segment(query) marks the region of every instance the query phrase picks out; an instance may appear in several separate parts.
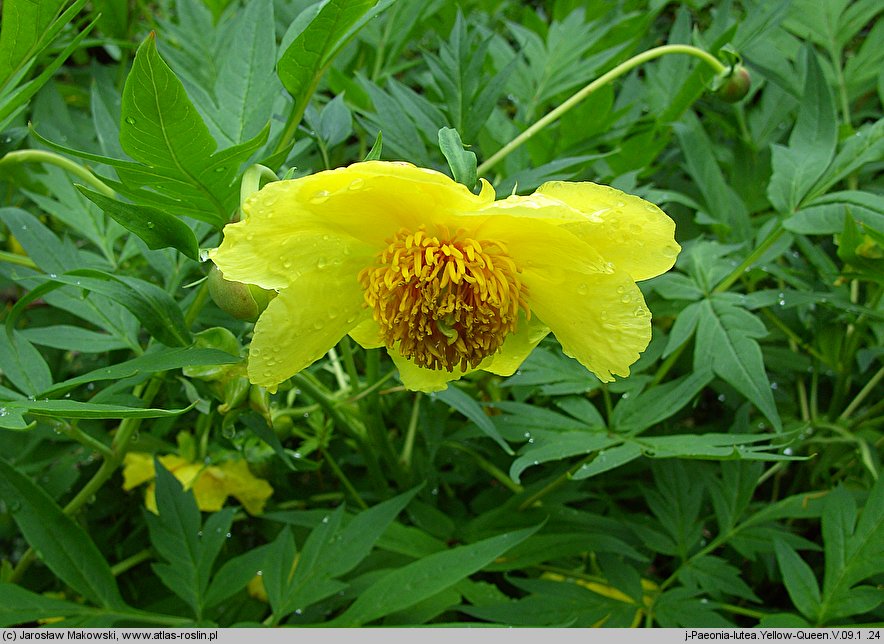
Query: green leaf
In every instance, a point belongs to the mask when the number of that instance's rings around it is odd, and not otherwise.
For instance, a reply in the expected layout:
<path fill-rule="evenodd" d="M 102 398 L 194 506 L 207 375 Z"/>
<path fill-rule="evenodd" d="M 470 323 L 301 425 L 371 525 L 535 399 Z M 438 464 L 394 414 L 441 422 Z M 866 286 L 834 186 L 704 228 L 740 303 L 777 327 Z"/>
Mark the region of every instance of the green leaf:
<path fill-rule="evenodd" d="M 382 132 L 378 130 L 378 133 L 373 144 L 371 148 L 362 161 L 380 160 L 382 152 L 383 142 Z"/>
<path fill-rule="evenodd" d="M 704 369 L 700 369 L 676 380 L 652 387 L 640 393 L 622 397 L 615 408 L 610 421 L 614 431 L 636 434 L 670 417 L 689 404 L 695 397 L 712 379 L 712 373 Z"/>
<path fill-rule="evenodd" d="M 225 224 L 236 204 L 237 192 L 234 183 L 239 174 L 239 167 L 266 139 L 269 132 L 268 125 L 253 139 L 216 152 L 217 144 L 178 79 L 157 52 L 155 37 L 152 33 L 139 48 L 124 88 L 121 107 L 120 144 L 128 155 L 143 165 L 120 162 L 114 163 L 123 186 L 122 193 L 138 202 L 151 205 L 164 204 L 152 195 L 163 194 L 172 213 L 184 214 L 210 222 L 219 227 Z M 147 185 L 155 192 L 137 190 L 138 186 Z"/>
<path fill-rule="evenodd" d="M 520 451 L 520 455 L 511 465 L 509 475 L 515 482 L 519 484 L 521 474 L 529 467 L 538 465 L 545 462 L 561 460 L 576 455 L 590 454 L 594 452 L 599 452 L 619 441 L 604 432 L 568 432 L 564 433 L 556 432 L 549 432 L 545 433 L 535 432 L 530 442 Z"/>
<path fill-rule="evenodd" d="M 119 338 L 106 333 L 98 332 L 71 325 L 52 325 L 43 327 L 31 327 L 19 330 L 16 332 L 33 344 L 70 351 L 75 351 L 83 353 L 100 353 L 130 347 L 127 343 Z"/>
<path fill-rule="evenodd" d="M 686 565 L 679 569 L 678 577 L 687 587 L 697 587 L 710 594 L 714 597 L 720 597 L 724 595 L 733 596 L 755 602 L 761 601 L 741 577 L 740 570 L 723 559 L 710 555 L 706 555 L 699 558 L 691 559 Z"/>
<path fill-rule="evenodd" d="M 7 320 L 7 328 L 20 315 L 25 305 L 37 297 L 63 285 L 76 286 L 108 297 L 122 305 L 134 314 L 148 331 L 158 340 L 168 346 L 186 346 L 192 343 L 192 338 L 184 320 L 183 314 L 177 304 L 167 292 L 152 284 L 140 279 L 123 275 L 118 276 L 94 269 L 80 269 L 60 275 L 49 275 L 49 281 L 44 286 L 31 291 L 27 297 L 19 300 Z"/>
<path fill-rule="evenodd" d="M 113 608 L 125 608 L 126 604 L 121 597 L 109 566 L 94 543 L 82 528 L 59 508 L 49 495 L 6 461 L 0 458 L 0 493 L 27 542 L 39 555 L 50 570 L 73 589 L 95 605 Z"/>
<path fill-rule="evenodd" d="M 777 540 L 774 545 L 777 559 L 787 591 L 795 607 L 806 617 L 812 621 L 816 620 L 820 606 L 820 593 L 815 576 L 809 565 L 788 545 L 781 540 Z"/>
<path fill-rule="evenodd" d="M 156 347 L 141 356 L 87 373 L 58 383 L 40 393 L 42 397 L 56 396 L 87 383 L 108 380 L 119 380 L 141 374 L 152 374 L 185 367 L 233 364 L 239 362 L 242 358 L 219 350 L 195 347 L 177 348 Z"/>
<path fill-rule="evenodd" d="M 70 602 L 52 598 L 32 592 L 13 584 L 5 583 L 0 583 L 0 627 L 6 627 L 20 625 L 30 622 L 35 622 L 40 619 L 74 616 L 92 613 L 94 609 Z"/>
<path fill-rule="evenodd" d="M 39 351 L 16 330 L 11 333 L 4 333 L 0 330 L 0 369 L 13 385 L 26 394 L 34 396 L 41 390 L 49 387 L 52 383 L 52 375 L 49 367 Z"/>
<path fill-rule="evenodd" d="M 13 77 L 18 76 L 50 42 L 54 35 L 63 25 L 59 25 L 57 19 L 67 0 L 48 0 L 44 2 L 36 3 L 25 0 L 7 0 L 2 6 L 2 19 L 3 29 L 0 33 L 0 91 Z M 80 7 L 85 3 L 79 2 Z"/>
<path fill-rule="evenodd" d="M 178 250 L 191 259 L 199 261 L 199 249 L 198 242 L 191 228 L 178 218 L 154 207 L 122 202 L 77 185 L 77 189 L 105 212 L 109 216 L 142 239 L 150 249 L 156 249 L 170 247 Z"/>
<path fill-rule="evenodd" d="M 793 215 L 784 220 L 783 227 L 790 231 L 805 234 L 835 234 L 843 231 L 848 213 L 857 221 L 874 230 L 884 230 L 884 199 L 881 195 L 866 191 L 855 191 L 847 190 L 830 193 L 809 201 Z"/>
<path fill-rule="evenodd" d="M 828 167 L 834 155 L 837 141 L 837 120 L 829 87 L 812 47 L 805 48 L 806 77 L 801 107 L 787 147 L 775 144 L 772 148 L 772 173 L 767 192 L 768 198 L 780 213 L 791 213 L 796 211 L 803 200 Z"/>
<path fill-rule="evenodd" d="M 461 580 L 478 571 L 536 532 L 539 527 L 535 527 L 503 534 L 472 544 L 429 555 L 419 560 L 396 569 L 380 578 L 363 591 L 352 605 L 341 615 L 326 625 L 335 627 L 361 626 L 386 615 L 405 609 L 452 586 Z"/>
<path fill-rule="evenodd" d="M 377 4 L 377 0 L 327 0 L 317 8 L 309 7 L 292 26 L 292 30 L 300 28 L 278 61 L 277 72 L 283 85 L 295 100 L 295 119 L 299 121 L 321 78 L 331 62 L 353 33 L 351 30 L 369 10 Z"/>
<path fill-rule="evenodd" d="M 79 46 L 97 22 L 97 18 L 86 25 L 42 71 L 38 76 L 15 88 L 25 77 L 38 56 L 47 49 L 58 34 L 82 10 L 85 0 L 78 0 L 59 15 L 63 3 L 52 0 L 47 3 L 33 3 L 26 0 L 11 0 L 3 6 L 2 23 L 4 27 L 0 36 L 0 131 L 5 130 L 8 124 L 38 90 L 49 81 L 58 69 Z"/>
<path fill-rule="evenodd" d="M 281 619 L 296 610 L 301 609 L 345 589 L 346 584 L 333 579 L 329 569 L 333 562 L 328 558 L 335 544 L 344 514 L 344 506 L 339 506 L 335 511 L 325 515 L 308 536 L 298 557 L 296 566 L 278 602 L 273 605 L 274 616 Z M 273 565 L 272 558 L 267 565 Z"/>
<path fill-rule="evenodd" d="M 691 111 L 683 115 L 682 122 L 675 124 L 675 130 L 685 157 L 686 169 L 703 195 L 705 203 L 705 213 L 713 220 L 719 223 L 729 231 L 732 238 L 739 240 L 748 239 L 751 235 L 751 228 L 748 210 L 739 196 L 726 180 L 712 151 L 713 146 L 700 121 Z"/>
<path fill-rule="evenodd" d="M 127 78 L 122 97 L 120 139 L 121 147 L 131 158 L 152 168 L 172 171 L 175 175 L 192 180 L 218 146 L 187 96 L 184 87 L 158 53 L 155 34 L 151 33 L 137 50 L 133 66 Z"/>
<path fill-rule="evenodd" d="M 194 407 L 196 403 L 182 409 L 165 409 L 130 407 L 122 405 L 85 402 L 64 399 L 60 400 L 28 400 L 19 401 L 10 401 L 3 403 L 2 407 L 7 413 L 14 414 L 30 413 L 35 415 L 62 418 L 90 418 L 94 419 L 113 418 L 149 418 L 172 417 L 185 413 Z"/>
<path fill-rule="evenodd" d="M 456 387 L 450 386 L 445 390 L 431 394 L 430 398 L 438 400 L 450 406 L 474 422 L 483 433 L 494 440 L 507 454 L 513 454 L 512 450 L 500 434 L 494 424 L 476 401 Z"/>
<path fill-rule="evenodd" d="M 823 539 L 826 557 L 822 604 L 819 611 L 819 621 L 822 623 L 869 610 L 876 606 L 866 606 L 876 596 L 881 599 L 880 589 L 877 593 L 854 586 L 861 580 L 871 578 L 884 572 L 884 482 L 880 476 L 870 493 L 858 522 L 856 518 L 856 507 L 850 494 L 840 486 L 833 491 L 825 501 L 822 518 Z"/>
<path fill-rule="evenodd" d="M 643 454 L 639 445 L 632 443 L 627 443 L 605 450 L 599 451 L 591 462 L 584 464 L 574 472 L 570 479 L 574 480 L 582 480 L 619 467 L 634 460 Z"/>
<path fill-rule="evenodd" d="M 329 550 L 329 574 L 336 576 L 342 575 L 352 570 L 367 556 L 376 543 L 387 530 L 398 515 L 411 501 L 420 489 L 418 487 L 378 504 L 355 515 L 341 532 L 340 537 Z"/>
<path fill-rule="evenodd" d="M 472 190 L 478 181 L 477 164 L 477 158 L 475 153 L 465 149 L 459 134 L 456 129 L 444 127 L 438 131 L 439 147 L 448 162 L 454 180 Z"/>
<path fill-rule="evenodd" d="M 272 0 L 254 0 L 247 3 L 228 28 L 236 37 L 236 47 L 225 46 L 221 50 L 214 90 L 216 100 L 212 105 L 210 120 L 214 120 L 224 136 L 233 144 L 238 144 L 257 134 L 272 117 L 274 101 L 281 88 L 274 69 L 277 61 L 277 48 L 274 27 L 274 8 Z"/>
<path fill-rule="evenodd" d="M 158 553 L 168 563 L 157 563 L 151 567 L 164 584 L 192 608 L 198 621 L 202 617 L 212 566 L 226 540 L 232 523 L 234 510 L 226 508 L 210 516 L 201 527 L 200 514 L 192 492 L 184 490 L 176 478 L 164 468 L 160 462 L 156 460 L 156 497 L 159 516 L 149 513 L 145 514 L 150 534 L 151 542 Z"/>
<path fill-rule="evenodd" d="M 714 295 L 699 304 L 699 315 L 695 351 L 695 369 L 700 370 L 708 366 L 717 374 L 750 400 L 768 418 L 777 432 L 782 431 L 782 425 L 773 398 L 761 351 L 756 339 L 767 335 L 764 324 L 756 317 L 735 303 L 735 299 L 730 294 Z"/>
<path fill-rule="evenodd" d="M 251 579 L 257 575 L 263 575 L 262 569 L 267 558 L 269 545 L 254 548 L 224 563 L 213 577 L 204 597 L 204 606 L 208 608 L 212 607 L 234 595 L 245 587 Z"/>

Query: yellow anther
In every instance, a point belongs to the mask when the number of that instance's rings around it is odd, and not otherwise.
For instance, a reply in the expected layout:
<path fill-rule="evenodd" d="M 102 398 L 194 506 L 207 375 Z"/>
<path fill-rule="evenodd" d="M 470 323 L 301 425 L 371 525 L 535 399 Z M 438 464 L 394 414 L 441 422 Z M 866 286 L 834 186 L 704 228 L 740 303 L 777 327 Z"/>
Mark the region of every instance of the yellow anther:
<path fill-rule="evenodd" d="M 497 352 L 507 335 L 515 330 L 519 309 L 528 310 L 525 287 L 522 283 L 517 266 L 499 243 L 487 240 L 482 242 L 462 237 L 462 230 L 452 238 L 444 228 L 435 231 L 440 237 L 428 236 L 423 228 L 413 232 L 402 229 L 377 256 L 376 264 L 365 268 L 359 274 L 366 302 L 380 328 L 385 344 L 422 367 L 447 370 L 475 368 L 485 358 Z"/>

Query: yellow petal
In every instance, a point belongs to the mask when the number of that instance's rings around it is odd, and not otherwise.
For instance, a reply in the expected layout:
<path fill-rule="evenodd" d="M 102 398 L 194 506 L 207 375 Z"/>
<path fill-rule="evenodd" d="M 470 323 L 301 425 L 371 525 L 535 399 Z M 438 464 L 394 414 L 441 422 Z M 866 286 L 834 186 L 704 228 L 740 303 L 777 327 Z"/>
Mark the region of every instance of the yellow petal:
<path fill-rule="evenodd" d="M 363 302 L 363 291 L 356 277 L 358 270 L 351 262 L 306 273 L 297 278 L 272 301 L 257 322 L 249 352 L 248 373 L 251 383 L 267 387 L 273 393 L 279 384 L 320 358 L 354 327 L 370 315 Z"/>
<path fill-rule="evenodd" d="M 672 267 L 681 248 L 674 240 L 675 223 L 655 205 L 640 198 L 609 187 L 587 182 L 556 182 L 544 183 L 538 190 L 539 194 L 554 198 L 585 214 L 583 221 L 565 224 L 600 253 L 606 261 L 612 262 L 617 268 L 625 271 L 635 280 L 644 280 L 661 274 Z"/>
<path fill-rule="evenodd" d="M 273 489 L 267 481 L 254 476 L 249 469 L 246 461 L 239 459 L 232 461 L 226 461 L 219 466 L 223 476 L 224 485 L 228 493 L 238 499 L 248 513 L 254 515 L 261 514 L 267 501 L 273 493 Z"/>
<path fill-rule="evenodd" d="M 214 512 L 220 511 L 223 507 L 228 495 L 222 470 L 217 467 L 211 466 L 203 469 L 193 482 L 192 488 L 198 508 L 203 511 Z"/>
<path fill-rule="evenodd" d="M 129 452 L 124 455 L 123 476 L 124 480 L 123 489 L 127 491 L 132 489 L 155 478 L 154 459 L 152 454 L 140 452 Z"/>
<path fill-rule="evenodd" d="M 209 255 L 229 280 L 253 284 L 269 289 L 281 289 L 306 270 L 346 255 L 362 257 L 365 266 L 384 245 L 384 241 L 404 227 L 414 231 L 422 224 L 444 224 L 450 212 L 473 211 L 494 199 L 493 190 L 486 189 L 478 196 L 443 174 L 407 164 L 375 161 L 361 163 L 292 180 L 270 183 L 247 199 L 243 206 L 245 216 L 242 221 L 225 227 L 223 243 Z"/>
<path fill-rule="evenodd" d="M 449 382 L 459 379 L 468 373 L 459 369 L 449 372 L 443 369 L 439 370 L 428 369 L 417 365 L 412 361 L 403 357 L 396 348 L 387 350 L 390 356 L 399 371 L 400 378 L 406 389 L 428 393 L 446 390 Z"/>
<path fill-rule="evenodd" d="M 648 345 L 651 335 L 650 313 L 645 304 L 641 292 L 630 276 L 623 272 L 604 274 L 587 274 L 572 270 L 566 280 L 552 279 L 543 273 L 531 271 L 525 274 L 524 279 L 529 288 L 529 299 L 532 312 L 550 327 L 567 355 L 575 358 L 604 382 L 613 381 L 613 375 L 628 376 L 630 367 Z"/>
<path fill-rule="evenodd" d="M 535 316 L 528 320 L 521 313 L 516 331 L 507 337 L 498 353 L 494 354 L 487 363 L 483 362 L 481 369 L 503 376 L 510 376 L 515 372 L 533 350 L 551 330 Z"/>
<path fill-rule="evenodd" d="M 148 486 L 145 492 L 145 507 L 151 512 L 155 514 L 159 514 L 156 499 L 156 486 L 155 482 L 151 482 Z"/>
<path fill-rule="evenodd" d="M 381 335 L 380 328 L 377 323 L 372 317 L 365 320 L 349 331 L 349 335 L 362 347 L 368 349 L 378 348 L 384 346 L 384 342 Z"/>

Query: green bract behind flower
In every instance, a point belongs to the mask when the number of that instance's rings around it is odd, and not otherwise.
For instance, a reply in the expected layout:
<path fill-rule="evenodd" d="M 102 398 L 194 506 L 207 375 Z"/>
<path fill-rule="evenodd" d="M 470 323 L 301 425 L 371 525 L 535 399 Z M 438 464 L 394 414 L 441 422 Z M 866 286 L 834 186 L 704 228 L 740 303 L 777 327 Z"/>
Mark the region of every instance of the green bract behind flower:
<path fill-rule="evenodd" d="M 658 275 L 671 268 L 680 249 L 674 238 L 674 222 L 654 205 L 611 188 L 590 183 L 551 182 L 533 194 L 495 201 L 493 189 L 486 183 L 478 196 L 441 173 L 403 163 L 369 161 L 288 181 L 271 183 L 245 201 L 243 221 L 225 226 L 223 244 L 210 255 L 228 279 L 280 291 L 257 322 L 249 357 L 249 380 L 271 389 L 321 357 L 347 333 L 366 347 L 385 346 L 399 368 L 403 383 L 412 390 L 435 391 L 475 368 L 510 376 L 551 329 L 564 349 L 604 381 L 626 375 L 651 338 L 650 313 L 635 282 Z"/>

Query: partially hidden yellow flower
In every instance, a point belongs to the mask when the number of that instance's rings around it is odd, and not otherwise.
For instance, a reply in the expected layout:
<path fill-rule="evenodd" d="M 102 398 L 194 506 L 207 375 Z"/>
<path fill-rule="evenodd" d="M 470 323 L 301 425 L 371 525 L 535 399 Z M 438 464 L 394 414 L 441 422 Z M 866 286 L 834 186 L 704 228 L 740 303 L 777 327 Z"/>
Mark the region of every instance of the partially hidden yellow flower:
<path fill-rule="evenodd" d="M 439 172 L 399 162 L 369 161 L 296 179 L 270 183 L 244 201 L 242 221 L 225 226 L 223 243 L 210 256 L 228 279 L 279 291 L 257 322 L 249 353 L 248 379 L 275 392 L 277 385 L 320 358 L 347 333 L 366 348 L 386 346 L 408 389 L 427 391 L 444 390 L 448 382 L 476 369 L 510 376 L 551 329 L 565 351 L 604 381 L 625 375 L 651 340 L 650 313 L 635 282 L 653 277 L 671 268 L 680 249 L 674 238 L 674 222 L 655 205 L 610 187 L 590 183 L 548 182 L 530 196 L 513 196 L 496 202 L 493 188 L 485 180 L 479 196 Z"/>
<path fill-rule="evenodd" d="M 216 466 L 189 462 L 179 456 L 170 454 L 158 457 L 163 466 L 181 482 L 185 489 L 192 489 L 199 509 L 203 511 L 215 512 L 221 510 L 229 496 L 235 497 L 249 514 L 256 515 L 261 514 L 265 504 L 274 491 L 267 481 L 254 476 L 249 469 L 246 461 L 239 459 L 225 461 Z M 148 453 L 130 452 L 125 455 L 123 473 L 124 480 L 123 489 L 127 491 L 145 483 L 149 483 L 145 496 L 145 505 L 151 511 L 157 514 L 154 456 Z"/>

